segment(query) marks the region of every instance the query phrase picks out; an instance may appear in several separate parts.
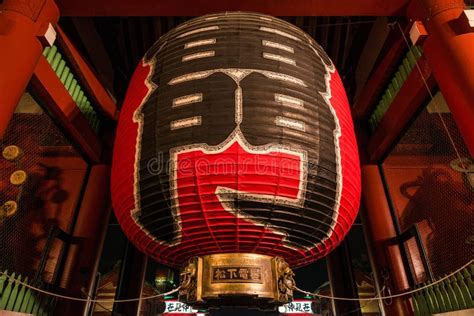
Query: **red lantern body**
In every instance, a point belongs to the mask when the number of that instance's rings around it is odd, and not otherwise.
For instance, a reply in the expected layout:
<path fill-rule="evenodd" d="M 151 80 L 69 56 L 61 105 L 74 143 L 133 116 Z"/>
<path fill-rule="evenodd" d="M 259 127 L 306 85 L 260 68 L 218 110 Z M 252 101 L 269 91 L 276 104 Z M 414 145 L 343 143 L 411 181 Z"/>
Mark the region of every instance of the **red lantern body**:
<path fill-rule="evenodd" d="M 320 46 L 301 30 L 281 20 L 256 14 L 229 13 L 196 18 L 164 35 L 149 51 L 133 75 L 120 116 L 114 151 L 112 182 L 113 205 L 119 222 L 127 235 L 138 248 L 160 262 L 177 267 L 193 256 L 221 253 L 254 253 L 282 257 L 295 267 L 307 264 L 325 255 L 338 245 L 350 228 L 357 214 L 360 192 L 360 176 L 358 155 L 349 106 L 341 80 L 332 63 Z"/>

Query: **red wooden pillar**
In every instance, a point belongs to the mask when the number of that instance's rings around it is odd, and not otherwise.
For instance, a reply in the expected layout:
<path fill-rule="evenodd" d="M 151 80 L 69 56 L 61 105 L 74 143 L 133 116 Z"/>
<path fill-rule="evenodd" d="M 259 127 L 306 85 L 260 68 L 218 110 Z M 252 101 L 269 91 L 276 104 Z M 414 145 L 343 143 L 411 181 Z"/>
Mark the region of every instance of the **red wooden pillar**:
<path fill-rule="evenodd" d="M 474 155 L 474 129 L 472 125 L 474 117 L 474 108 L 473 104 L 474 96 L 474 33 L 467 23 L 462 17 L 465 6 L 463 0 L 414 0 L 408 14 L 413 18 L 421 20 L 427 29 L 429 34 L 423 45 L 423 51 L 433 71 L 434 76 L 456 122 L 458 127 L 471 154 Z"/>
<path fill-rule="evenodd" d="M 94 165 L 91 169 L 72 236 L 82 239 L 79 246 L 72 248 L 68 255 L 67 263 L 63 276 L 63 282 L 69 296 L 84 297 L 91 292 L 97 271 L 109 220 L 111 209 L 110 195 L 109 191 L 110 185 L 110 166 L 106 165 Z M 78 302 L 60 301 L 56 310 L 61 315 L 83 315 L 85 309 L 88 305 Z"/>
<path fill-rule="evenodd" d="M 49 23 L 55 24 L 59 17 L 59 12 L 53 0 L 5 0 L 0 7 L 0 102 L 1 109 L 0 112 L 0 137 L 2 137 L 12 115 L 34 71 L 37 62 L 42 53 L 43 47 L 39 39 L 40 36 L 44 35 L 48 27 Z"/>
<path fill-rule="evenodd" d="M 397 237 L 392 217 L 385 193 L 381 176 L 377 165 L 364 165 L 361 170 L 362 180 L 362 196 L 364 207 L 360 213 L 365 226 L 368 231 L 372 245 L 375 268 L 376 275 L 381 285 L 384 284 L 387 289 L 393 294 L 401 292 L 409 287 L 400 251 L 398 244 L 393 244 Z M 399 316 L 414 315 L 409 300 L 409 296 L 393 299 L 392 304 L 383 304 L 386 315 Z M 385 285 L 383 279 L 384 275 L 388 276 Z M 384 297 L 390 292 L 385 290 Z"/>

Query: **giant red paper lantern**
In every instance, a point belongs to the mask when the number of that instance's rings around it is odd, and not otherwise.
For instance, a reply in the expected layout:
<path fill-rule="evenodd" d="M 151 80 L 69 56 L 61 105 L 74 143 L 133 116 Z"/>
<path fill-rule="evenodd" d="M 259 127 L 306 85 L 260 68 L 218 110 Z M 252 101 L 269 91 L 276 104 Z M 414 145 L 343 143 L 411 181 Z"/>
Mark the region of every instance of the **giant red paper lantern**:
<path fill-rule="evenodd" d="M 190 257 L 218 253 L 254 253 L 282 257 L 294 267 L 307 264 L 325 255 L 339 244 L 350 228 L 357 214 L 360 192 L 360 176 L 358 154 L 348 102 L 340 77 L 325 52 L 312 38 L 296 27 L 273 17 L 243 13 L 224 13 L 197 18 L 179 26 L 158 40 L 149 50 L 133 75 L 121 112 L 115 141 L 112 178 L 112 197 L 116 216 L 125 233 L 139 249 L 160 262 L 173 266 L 181 266 Z"/>

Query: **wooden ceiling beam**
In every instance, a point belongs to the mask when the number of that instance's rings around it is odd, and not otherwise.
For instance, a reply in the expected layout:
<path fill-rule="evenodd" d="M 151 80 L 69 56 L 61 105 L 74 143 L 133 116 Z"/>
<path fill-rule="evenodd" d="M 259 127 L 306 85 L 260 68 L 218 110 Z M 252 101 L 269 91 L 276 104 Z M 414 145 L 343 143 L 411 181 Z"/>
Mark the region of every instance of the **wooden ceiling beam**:
<path fill-rule="evenodd" d="M 135 1 L 123 0 L 84 0 L 80 1 L 56 0 L 62 16 L 198 16 L 206 14 L 227 11 L 250 11 L 279 16 L 395 16 L 404 14 L 405 7 L 410 0 L 336 0 L 332 1 L 322 0 L 301 0 L 297 1 L 291 0 L 242 0 L 238 1 L 232 0 L 203 0 L 196 2 L 181 0 L 139 0 Z"/>

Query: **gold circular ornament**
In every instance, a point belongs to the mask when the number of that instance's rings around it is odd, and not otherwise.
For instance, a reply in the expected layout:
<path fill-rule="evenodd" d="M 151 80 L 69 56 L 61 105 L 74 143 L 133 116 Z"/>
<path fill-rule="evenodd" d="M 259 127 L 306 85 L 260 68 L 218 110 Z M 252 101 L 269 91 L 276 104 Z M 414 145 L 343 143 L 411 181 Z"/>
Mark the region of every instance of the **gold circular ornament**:
<path fill-rule="evenodd" d="M 462 157 L 464 158 L 459 158 L 455 159 L 450 162 L 450 167 L 455 170 L 459 172 L 466 173 L 470 173 L 474 172 L 474 163 L 472 159 L 467 157 Z"/>
<path fill-rule="evenodd" d="M 3 206 L 4 215 L 7 217 L 10 217 L 16 214 L 18 207 L 17 203 L 15 201 L 10 200 L 6 202 L 5 202 Z"/>
<path fill-rule="evenodd" d="M 18 146 L 14 145 L 10 145 L 6 147 L 5 147 L 2 153 L 2 154 L 4 158 L 5 159 L 9 161 L 13 161 L 17 159 L 20 155 L 21 154 L 21 150 Z"/>
<path fill-rule="evenodd" d="M 26 181 L 27 175 L 25 171 L 21 170 L 17 170 L 13 172 L 10 177 L 10 182 L 14 185 L 22 185 Z"/>

